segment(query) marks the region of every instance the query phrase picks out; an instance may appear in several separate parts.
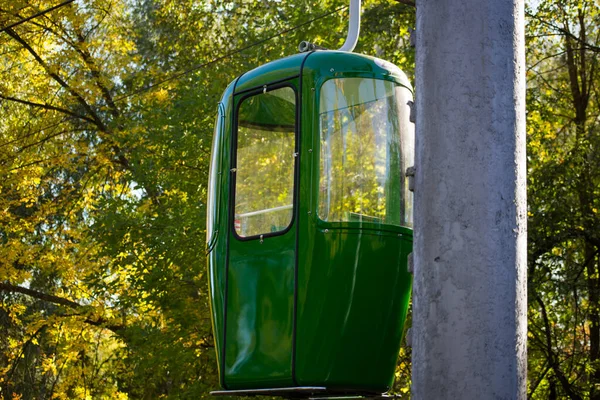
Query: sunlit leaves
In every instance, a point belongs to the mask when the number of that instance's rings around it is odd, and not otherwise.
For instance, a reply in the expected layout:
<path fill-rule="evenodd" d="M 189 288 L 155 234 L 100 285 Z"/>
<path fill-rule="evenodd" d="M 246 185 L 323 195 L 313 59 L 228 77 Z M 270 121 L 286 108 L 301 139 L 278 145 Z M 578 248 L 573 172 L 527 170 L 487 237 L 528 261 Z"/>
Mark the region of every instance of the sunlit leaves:
<path fill-rule="evenodd" d="M 600 180 L 598 173 L 598 113 L 597 92 L 590 88 L 598 85 L 598 54 L 585 46 L 597 42 L 598 6 L 596 1 L 542 1 L 531 3 L 527 27 L 528 87 L 528 114 L 527 119 L 529 187 L 529 322 L 529 393 L 534 398 L 544 398 L 555 395 L 573 398 L 598 398 L 598 367 L 600 335 L 598 327 L 598 293 L 599 243 L 597 234 L 600 221 L 593 210 L 597 208 Z"/>
<path fill-rule="evenodd" d="M 204 271 L 205 210 L 209 155 L 216 103 L 227 84 L 241 73 L 268 61 L 294 53 L 301 39 L 336 49 L 343 42 L 347 23 L 346 10 L 284 34 L 277 33 L 347 4 L 342 1 L 259 2 L 231 1 L 79 0 L 0 35 L 0 284 L 11 284 L 0 292 L 0 385 L 2 398 L 115 398 L 204 397 L 217 383 Z M 367 1 L 365 7 L 363 35 L 358 50 L 385 58 L 410 71 L 413 55 L 407 44 L 407 28 L 413 25 L 414 10 L 394 3 Z M 0 22 L 17 21 L 49 6 L 48 1 L 34 0 L 0 1 Z M 275 38 L 213 64 L 215 58 L 270 36 Z M 398 389 L 409 387 L 404 379 Z M 405 376 L 406 356 L 400 379 Z"/>

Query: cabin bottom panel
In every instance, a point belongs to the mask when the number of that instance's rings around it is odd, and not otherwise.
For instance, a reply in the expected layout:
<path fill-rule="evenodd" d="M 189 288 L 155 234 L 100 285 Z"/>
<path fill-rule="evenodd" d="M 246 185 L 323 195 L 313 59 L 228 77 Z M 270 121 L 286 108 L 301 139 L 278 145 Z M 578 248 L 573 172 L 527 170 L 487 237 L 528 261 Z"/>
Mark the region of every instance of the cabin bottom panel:
<path fill-rule="evenodd" d="M 286 251 L 276 246 L 269 250 L 269 244 L 265 241 L 264 252 L 250 256 L 232 255 L 228 271 L 228 287 L 226 321 L 226 329 L 225 382 L 227 389 L 243 389 L 293 386 L 291 368 L 292 364 L 293 306 L 295 251 Z"/>
<path fill-rule="evenodd" d="M 402 237 L 396 234 L 371 234 L 360 231 L 345 231 L 329 230 L 329 232 L 317 231 L 313 239 L 311 249 L 307 251 L 298 276 L 298 309 L 296 354 L 296 378 L 299 385 L 315 385 L 326 386 L 330 389 L 342 389 L 383 393 L 392 385 L 411 289 L 412 277 L 407 270 L 407 256 L 412 248 L 412 238 Z"/>

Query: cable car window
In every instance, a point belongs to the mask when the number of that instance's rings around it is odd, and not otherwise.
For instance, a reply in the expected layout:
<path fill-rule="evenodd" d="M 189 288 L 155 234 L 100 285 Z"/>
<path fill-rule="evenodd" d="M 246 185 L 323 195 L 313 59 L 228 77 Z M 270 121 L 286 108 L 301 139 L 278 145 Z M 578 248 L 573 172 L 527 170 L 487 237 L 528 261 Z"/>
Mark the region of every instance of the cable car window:
<path fill-rule="evenodd" d="M 219 149 L 218 145 L 219 141 L 219 137 L 222 127 L 223 112 L 222 111 L 222 106 L 220 103 L 215 121 L 212 148 L 211 152 L 212 156 L 209 171 L 209 181 L 207 199 L 207 209 L 208 209 L 206 234 L 207 236 L 207 243 L 211 242 L 215 228 L 215 221 L 216 192 L 217 178 L 219 166 L 218 164 L 219 160 Z"/>
<path fill-rule="evenodd" d="M 408 226 L 412 226 L 412 194 L 408 189 L 408 181 L 404 175 L 406 168 L 413 165 L 412 144 L 414 140 L 413 129 L 408 118 L 410 110 L 408 105 L 411 95 L 409 90 L 390 81 L 360 78 L 329 79 L 322 85 L 320 93 L 320 143 L 319 216 L 321 220 L 332 222 L 364 222 Z"/>
<path fill-rule="evenodd" d="M 295 92 L 291 87 L 284 87 L 245 98 L 241 103 L 238 110 L 234 227 L 238 236 L 247 237 L 284 231 L 292 222 L 293 208 L 295 149 L 296 103 Z"/>

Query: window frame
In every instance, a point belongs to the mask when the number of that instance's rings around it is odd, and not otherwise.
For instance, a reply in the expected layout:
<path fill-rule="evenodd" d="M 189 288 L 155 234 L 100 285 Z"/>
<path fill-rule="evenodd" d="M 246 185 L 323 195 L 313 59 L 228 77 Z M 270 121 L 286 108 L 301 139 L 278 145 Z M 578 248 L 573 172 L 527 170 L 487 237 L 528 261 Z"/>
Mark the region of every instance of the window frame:
<path fill-rule="evenodd" d="M 240 241 L 248 241 L 284 235 L 290 231 L 296 222 L 298 204 L 298 193 L 300 157 L 299 151 L 300 135 L 299 126 L 301 106 L 299 102 L 299 94 L 297 88 L 291 80 L 297 77 L 293 77 L 282 81 L 278 81 L 271 84 L 267 84 L 235 94 L 234 97 L 240 96 L 238 100 L 233 99 L 236 103 L 233 118 L 232 140 L 231 151 L 231 167 L 230 172 L 232 176 L 231 183 L 230 220 L 229 225 L 234 238 Z M 238 133 L 239 126 L 238 121 L 240 107 L 246 99 L 276 90 L 286 87 L 292 88 L 294 93 L 295 105 L 294 132 L 294 159 L 293 176 L 292 199 L 292 217 L 289 223 L 285 229 L 274 232 L 267 232 L 250 236 L 239 236 L 235 228 L 235 211 L 237 179 L 237 167 Z"/>
<path fill-rule="evenodd" d="M 223 133 L 225 126 L 225 107 L 221 101 L 218 106 L 213 135 L 213 141 L 211 147 L 211 159 L 209 171 L 209 184 L 207 188 L 207 199 L 206 204 L 208 212 L 206 222 L 207 227 L 206 232 L 207 253 L 211 252 L 215 244 L 218 237 L 219 217 L 219 211 L 221 196 L 221 186 L 220 177 L 222 173 L 221 169 L 223 140 Z"/>
<path fill-rule="evenodd" d="M 361 221 L 328 221 L 321 219 L 318 211 L 320 202 L 319 179 L 312 182 L 314 194 L 311 206 L 315 209 L 314 218 L 317 228 L 321 230 L 330 229 L 337 229 L 353 231 L 360 230 L 367 230 L 376 233 L 391 232 L 411 236 L 414 228 L 411 226 Z M 414 97 L 414 91 L 403 83 L 393 75 L 381 75 L 370 73 L 350 71 L 336 73 L 318 80 L 315 85 L 317 89 L 315 92 L 315 101 L 314 106 L 318 116 L 321 105 L 321 93 L 326 82 L 332 80 L 352 78 L 371 79 L 392 82 L 395 86 L 408 90 Z M 320 177 L 321 171 L 321 137 L 319 116 L 313 120 L 313 151 L 318 155 L 313 162 L 313 168 L 315 175 Z M 405 171 L 401 171 L 402 176 L 406 179 Z"/>

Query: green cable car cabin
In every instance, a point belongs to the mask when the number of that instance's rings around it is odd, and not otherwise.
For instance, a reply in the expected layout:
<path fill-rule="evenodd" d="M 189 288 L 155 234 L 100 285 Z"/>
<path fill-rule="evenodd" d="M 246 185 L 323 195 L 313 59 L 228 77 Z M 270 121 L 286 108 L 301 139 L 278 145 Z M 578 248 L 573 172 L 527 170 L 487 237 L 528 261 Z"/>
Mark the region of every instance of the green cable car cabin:
<path fill-rule="evenodd" d="M 212 149 L 207 222 L 208 260 L 211 309 L 221 386 L 232 394 L 288 393 L 383 393 L 392 386 L 413 279 L 407 268 L 407 258 L 412 249 L 412 198 L 405 170 L 413 166 L 414 128 L 409 119 L 412 90 L 405 74 L 388 62 L 359 54 L 337 51 L 312 51 L 274 61 L 241 75 L 227 87 L 219 104 Z"/>

